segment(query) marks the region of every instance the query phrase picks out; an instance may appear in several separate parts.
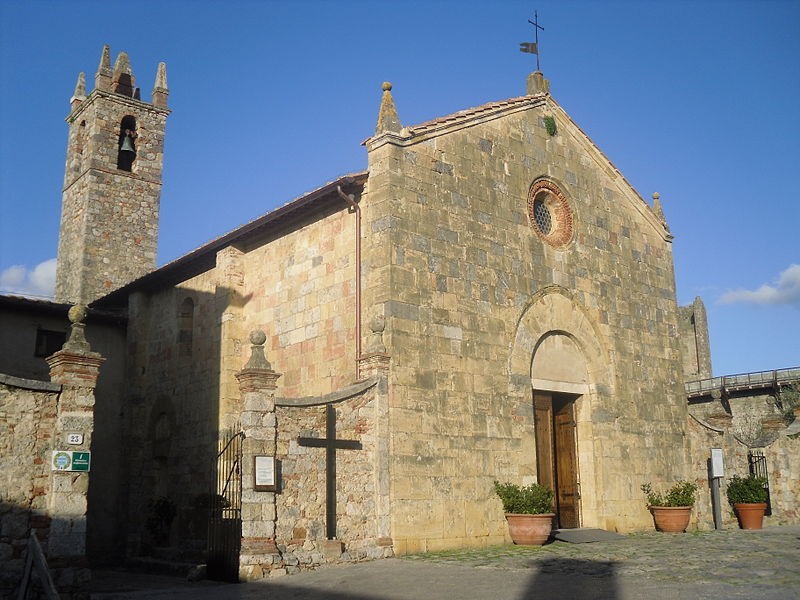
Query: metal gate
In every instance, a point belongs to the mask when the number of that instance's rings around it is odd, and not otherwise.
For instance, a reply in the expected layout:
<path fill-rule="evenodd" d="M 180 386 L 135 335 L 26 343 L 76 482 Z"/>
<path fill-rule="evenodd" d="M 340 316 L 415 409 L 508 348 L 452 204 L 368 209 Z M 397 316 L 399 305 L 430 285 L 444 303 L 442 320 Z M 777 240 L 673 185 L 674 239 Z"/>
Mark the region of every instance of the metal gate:
<path fill-rule="evenodd" d="M 216 489 L 212 499 L 209 520 L 207 565 L 207 576 L 212 579 L 238 583 L 239 559 L 241 544 L 241 480 L 242 440 L 245 434 L 237 427 L 227 431 L 220 441 L 216 464 Z"/>
<path fill-rule="evenodd" d="M 763 477 L 766 481 L 765 485 L 767 500 L 766 499 L 767 507 L 765 513 L 768 517 L 772 514 L 771 509 L 771 500 L 770 495 L 768 473 L 766 457 L 762 450 L 750 450 L 748 453 L 749 474 L 759 477 Z"/>

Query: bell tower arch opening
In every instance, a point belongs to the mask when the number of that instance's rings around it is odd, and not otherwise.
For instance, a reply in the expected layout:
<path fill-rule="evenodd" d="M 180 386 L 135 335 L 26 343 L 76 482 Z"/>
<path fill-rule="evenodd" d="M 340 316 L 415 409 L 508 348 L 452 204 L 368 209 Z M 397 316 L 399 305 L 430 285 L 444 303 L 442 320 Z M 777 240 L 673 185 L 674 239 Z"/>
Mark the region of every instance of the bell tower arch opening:
<path fill-rule="evenodd" d="M 126 115 L 121 121 L 118 141 L 117 168 L 121 170 L 131 172 L 134 161 L 136 157 L 136 150 L 135 141 L 137 136 L 136 127 L 136 120 L 134 116 Z"/>

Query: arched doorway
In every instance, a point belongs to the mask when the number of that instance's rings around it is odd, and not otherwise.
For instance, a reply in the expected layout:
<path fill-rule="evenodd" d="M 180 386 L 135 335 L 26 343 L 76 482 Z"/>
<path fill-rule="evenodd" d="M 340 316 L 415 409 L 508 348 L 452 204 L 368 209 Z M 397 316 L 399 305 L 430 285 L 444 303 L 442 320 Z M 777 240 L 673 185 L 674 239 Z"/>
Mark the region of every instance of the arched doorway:
<path fill-rule="evenodd" d="M 524 448 L 521 458 L 530 462 L 520 465 L 520 473 L 536 471 L 536 480 L 551 487 L 556 494 L 556 507 L 560 527 L 605 527 L 601 506 L 603 473 L 602 451 L 596 445 L 592 411 L 600 411 L 614 391 L 614 367 L 591 313 L 576 300 L 571 292 L 559 286 L 549 286 L 536 293 L 520 316 L 509 358 L 509 397 L 518 403 L 532 403 L 533 422 L 528 429 L 522 429 Z"/>
<path fill-rule="evenodd" d="M 550 332 L 540 338 L 533 355 L 531 377 L 534 408 L 534 421 L 538 482 L 554 490 L 557 526 L 561 528 L 576 528 L 581 526 L 581 504 L 576 405 L 588 391 L 588 376 L 585 360 L 580 349 L 570 336 L 561 332 Z"/>

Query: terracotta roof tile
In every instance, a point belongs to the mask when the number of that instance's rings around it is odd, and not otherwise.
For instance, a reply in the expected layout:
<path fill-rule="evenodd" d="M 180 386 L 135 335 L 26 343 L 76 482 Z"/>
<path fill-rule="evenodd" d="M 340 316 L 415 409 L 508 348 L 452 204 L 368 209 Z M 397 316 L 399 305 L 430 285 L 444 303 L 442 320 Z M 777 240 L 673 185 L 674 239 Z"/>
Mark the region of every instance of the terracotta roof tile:
<path fill-rule="evenodd" d="M 517 107 L 537 103 L 546 97 L 544 94 L 536 94 L 517 97 L 504 100 L 491 102 L 475 107 L 463 110 L 441 117 L 424 122 L 407 128 L 412 135 L 417 135 L 428 132 L 441 126 L 454 124 L 470 120 L 477 117 L 494 112 L 498 110 Z"/>

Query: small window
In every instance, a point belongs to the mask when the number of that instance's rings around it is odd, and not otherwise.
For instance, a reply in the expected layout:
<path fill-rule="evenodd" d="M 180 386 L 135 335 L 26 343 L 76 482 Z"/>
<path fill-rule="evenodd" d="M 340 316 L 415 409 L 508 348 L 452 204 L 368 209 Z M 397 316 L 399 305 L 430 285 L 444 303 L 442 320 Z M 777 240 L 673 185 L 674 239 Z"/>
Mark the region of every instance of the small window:
<path fill-rule="evenodd" d="M 179 311 L 178 326 L 178 343 L 180 356 L 188 357 L 192 355 L 193 331 L 194 309 L 194 301 L 190 298 L 185 298 L 181 304 Z"/>
<path fill-rule="evenodd" d="M 541 232 L 545 235 L 549 235 L 552 230 L 552 216 L 548 207 L 544 200 L 543 194 L 535 198 L 533 208 L 535 222 Z"/>
<path fill-rule="evenodd" d="M 47 357 L 62 349 L 66 341 L 66 332 L 38 329 L 37 330 L 35 349 L 34 356 L 39 357 Z"/>
<path fill-rule="evenodd" d="M 573 215 L 570 204 L 565 195 L 554 182 L 545 179 L 541 179 L 534 182 L 531 186 L 528 197 L 528 212 L 531 226 L 545 243 L 556 248 L 564 248 L 573 238 Z"/>

